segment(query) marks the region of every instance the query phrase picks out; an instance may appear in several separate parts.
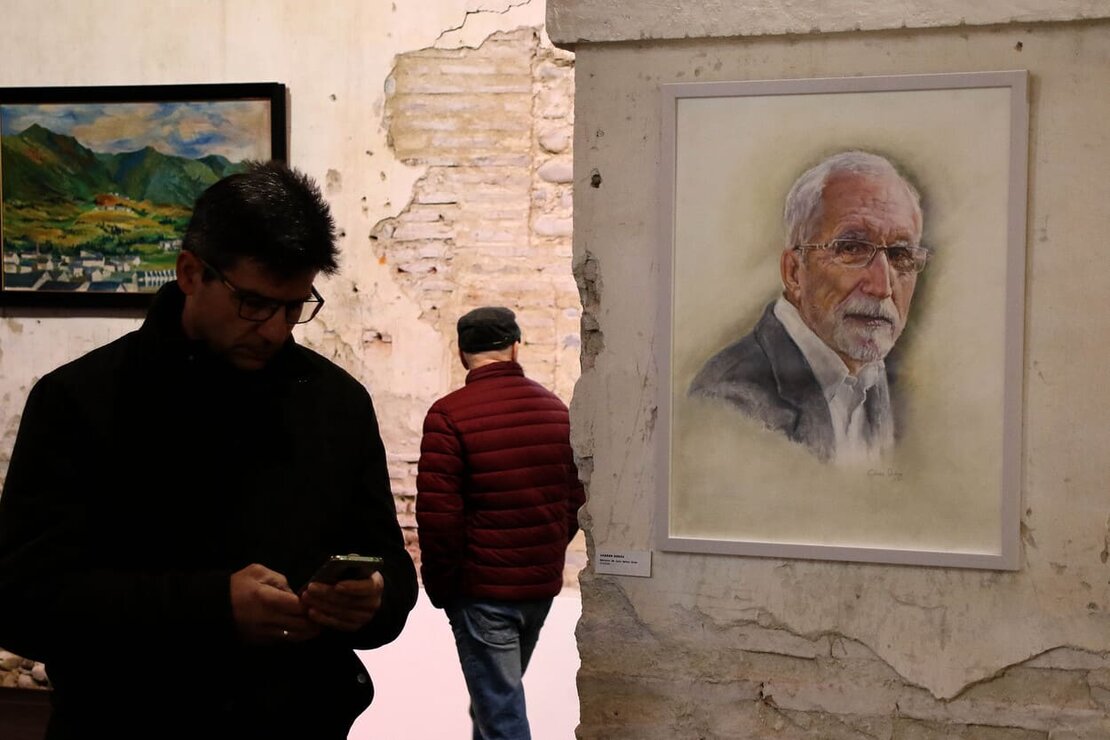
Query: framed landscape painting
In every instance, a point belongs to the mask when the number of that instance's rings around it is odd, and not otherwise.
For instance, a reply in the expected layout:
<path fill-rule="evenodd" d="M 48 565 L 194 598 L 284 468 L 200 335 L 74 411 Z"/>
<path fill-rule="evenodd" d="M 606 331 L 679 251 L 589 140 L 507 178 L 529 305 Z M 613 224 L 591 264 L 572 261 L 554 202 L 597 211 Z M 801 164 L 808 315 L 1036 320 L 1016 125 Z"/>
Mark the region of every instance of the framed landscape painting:
<path fill-rule="evenodd" d="M 161 285 L 174 279 L 174 266 L 195 200 L 211 183 L 243 169 L 247 160 L 287 159 L 285 86 L 278 83 L 239 83 L 231 84 L 37 88 L 0 88 L 0 303 L 5 306 L 144 307 Z"/>

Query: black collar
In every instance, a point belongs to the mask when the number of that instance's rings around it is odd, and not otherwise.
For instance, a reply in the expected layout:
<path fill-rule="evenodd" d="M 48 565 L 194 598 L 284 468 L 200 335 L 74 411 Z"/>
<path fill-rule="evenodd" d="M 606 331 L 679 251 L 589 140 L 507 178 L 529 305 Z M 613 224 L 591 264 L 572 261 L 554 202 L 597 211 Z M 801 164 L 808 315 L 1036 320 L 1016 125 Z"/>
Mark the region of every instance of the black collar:
<path fill-rule="evenodd" d="M 285 380 L 307 381 L 316 373 L 307 351 L 302 348 L 290 337 L 266 367 L 256 371 L 243 371 L 232 366 L 221 356 L 214 352 L 202 341 L 189 339 L 184 332 L 181 319 L 186 297 L 174 280 L 162 286 L 155 295 L 139 333 L 157 354 L 172 362 L 185 361 L 203 371 L 216 374 L 231 380 L 247 383 L 259 380 L 263 383 Z"/>

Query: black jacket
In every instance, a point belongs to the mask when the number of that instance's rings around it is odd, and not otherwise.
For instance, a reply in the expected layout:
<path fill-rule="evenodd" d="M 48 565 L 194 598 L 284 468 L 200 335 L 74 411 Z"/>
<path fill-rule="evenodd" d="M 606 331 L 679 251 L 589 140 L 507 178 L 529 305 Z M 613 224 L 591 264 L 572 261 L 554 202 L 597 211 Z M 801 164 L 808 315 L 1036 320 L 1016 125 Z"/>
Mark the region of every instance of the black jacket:
<path fill-rule="evenodd" d="M 179 326 L 183 297 L 174 282 L 160 291 L 142 328 L 46 375 L 32 389 L 25 408 L 0 503 L 0 646 L 45 662 L 55 693 L 51 737 L 139 736 L 185 736 L 201 730 L 204 736 L 344 738 L 351 722 L 371 702 L 373 688 L 352 648 L 373 648 L 398 636 L 416 599 L 415 572 L 396 519 L 384 453 L 370 396 L 357 381 L 326 359 L 290 341 L 264 371 L 241 373 L 186 338 Z M 237 639 L 230 611 L 229 577 L 254 561 L 286 575 L 295 591 L 328 555 L 350 551 L 385 557 L 383 608 L 365 629 L 354 635 L 330 632 L 300 645 L 249 648 Z"/>

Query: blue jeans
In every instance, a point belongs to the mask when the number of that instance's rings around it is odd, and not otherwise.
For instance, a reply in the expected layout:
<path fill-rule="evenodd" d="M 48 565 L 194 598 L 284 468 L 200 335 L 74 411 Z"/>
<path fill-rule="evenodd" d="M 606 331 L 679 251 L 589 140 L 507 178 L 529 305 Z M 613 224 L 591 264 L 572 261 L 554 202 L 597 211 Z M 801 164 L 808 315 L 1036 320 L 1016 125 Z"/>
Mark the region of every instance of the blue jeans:
<path fill-rule="evenodd" d="M 445 609 L 453 631 L 462 669 L 471 700 L 470 712 L 473 720 L 473 740 L 531 740 L 522 680 L 553 599 L 548 599 L 514 602 L 464 599 L 449 605 Z"/>

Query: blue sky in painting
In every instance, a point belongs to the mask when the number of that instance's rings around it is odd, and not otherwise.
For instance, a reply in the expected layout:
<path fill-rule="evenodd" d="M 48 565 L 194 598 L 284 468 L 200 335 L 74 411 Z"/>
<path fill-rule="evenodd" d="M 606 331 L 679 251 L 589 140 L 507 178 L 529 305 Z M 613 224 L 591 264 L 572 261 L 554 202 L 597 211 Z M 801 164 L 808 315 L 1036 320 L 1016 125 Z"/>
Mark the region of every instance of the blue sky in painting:
<path fill-rule="evenodd" d="M 249 158 L 269 159 L 269 110 L 267 101 L 222 101 L 205 103 L 147 103 L 0 105 L 0 135 L 16 135 L 36 123 L 56 133 L 74 137 L 83 145 L 97 152 L 116 153 L 135 151 L 150 146 L 163 153 L 193 159 L 217 153 L 233 161 Z"/>

